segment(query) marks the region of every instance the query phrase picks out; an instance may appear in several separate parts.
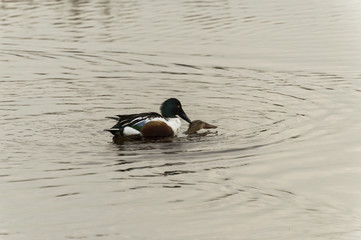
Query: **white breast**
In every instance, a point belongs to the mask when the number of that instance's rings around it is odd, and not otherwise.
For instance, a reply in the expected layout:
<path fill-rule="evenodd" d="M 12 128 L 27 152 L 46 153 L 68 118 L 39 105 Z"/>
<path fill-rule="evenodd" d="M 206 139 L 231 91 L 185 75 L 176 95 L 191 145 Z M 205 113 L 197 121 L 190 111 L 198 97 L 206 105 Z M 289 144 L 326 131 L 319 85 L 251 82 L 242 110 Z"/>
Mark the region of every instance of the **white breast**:
<path fill-rule="evenodd" d="M 164 122 L 170 127 L 171 127 L 174 133 L 175 136 L 179 131 L 181 126 L 181 122 L 179 118 L 170 118 L 166 119 L 162 118 L 155 118 L 150 121 L 160 121 Z"/>

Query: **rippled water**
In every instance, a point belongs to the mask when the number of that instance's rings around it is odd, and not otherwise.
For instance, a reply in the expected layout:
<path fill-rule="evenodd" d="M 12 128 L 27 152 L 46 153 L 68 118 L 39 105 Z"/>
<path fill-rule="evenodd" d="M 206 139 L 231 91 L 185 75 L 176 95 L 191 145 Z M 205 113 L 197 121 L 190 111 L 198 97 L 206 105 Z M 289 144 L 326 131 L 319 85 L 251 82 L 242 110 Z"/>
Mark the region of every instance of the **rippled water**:
<path fill-rule="evenodd" d="M 0 1 L 0 121 L 1 125 L 0 206 L 0 239 L 296 239 L 361 239 L 361 233 L 361 83 L 361 27 L 361 4 L 357 1 L 195 1 L 63 1 Z M 182 133 L 172 140 L 114 143 L 109 133 L 102 131 L 115 123 L 106 116 L 147 111 L 158 111 L 160 103 L 170 97 L 178 97 L 191 120 L 201 119 L 218 126 L 218 133 L 205 136 L 188 137 Z M 182 132 L 187 128 L 183 121 Z"/>

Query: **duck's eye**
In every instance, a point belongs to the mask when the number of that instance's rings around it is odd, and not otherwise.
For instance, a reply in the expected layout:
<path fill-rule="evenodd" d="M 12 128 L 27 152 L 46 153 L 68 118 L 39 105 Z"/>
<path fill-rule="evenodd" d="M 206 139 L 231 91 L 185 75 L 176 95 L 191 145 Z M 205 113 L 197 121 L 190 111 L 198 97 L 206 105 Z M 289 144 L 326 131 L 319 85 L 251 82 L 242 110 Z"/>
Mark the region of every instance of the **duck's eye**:
<path fill-rule="evenodd" d="M 182 106 L 178 105 L 177 108 L 180 108 Z"/>

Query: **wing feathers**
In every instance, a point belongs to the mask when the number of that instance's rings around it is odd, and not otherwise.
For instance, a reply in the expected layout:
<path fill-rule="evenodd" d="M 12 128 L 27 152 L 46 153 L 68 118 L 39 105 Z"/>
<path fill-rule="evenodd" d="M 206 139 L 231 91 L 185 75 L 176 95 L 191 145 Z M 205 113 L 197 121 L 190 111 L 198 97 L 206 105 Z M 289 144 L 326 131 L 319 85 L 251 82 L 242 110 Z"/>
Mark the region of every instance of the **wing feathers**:
<path fill-rule="evenodd" d="M 117 115 L 117 117 L 108 117 L 108 118 L 117 120 L 118 122 L 112 128 L 107 131 L 109 131 L 114 135 L 124 135 L 135 134 L 136 132 L 140 133 L 140 129 L 153 118 L 162 117 L 161 115 L 155 112 L 149 112 L 145 113 L 135 114 L 121 115 Z M 133 132 L 130 128 L 134 129 L 134 131 Z"/>

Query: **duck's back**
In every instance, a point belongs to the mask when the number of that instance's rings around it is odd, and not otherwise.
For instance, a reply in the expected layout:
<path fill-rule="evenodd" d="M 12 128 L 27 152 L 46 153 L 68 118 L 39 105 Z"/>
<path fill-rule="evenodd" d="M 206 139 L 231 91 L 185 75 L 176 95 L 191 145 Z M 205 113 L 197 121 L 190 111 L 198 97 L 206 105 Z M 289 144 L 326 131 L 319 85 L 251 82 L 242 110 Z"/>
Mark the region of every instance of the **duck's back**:
<path fill-rule="evenodd" d="M 118 115 L 114 118 L 118 121 L 112 128 L 107 130 L 110 132 L 114 135 L 119 136 L 117 135 L 124 136 L 140 134 L 140 131 L 144 125 L 148 123 L 150 121 L 155 118 L 159 118 L 163 117 L 159 114 L 155 112 L 146 112 L 148 113 L 132 114 L 122 115 Z"/>

